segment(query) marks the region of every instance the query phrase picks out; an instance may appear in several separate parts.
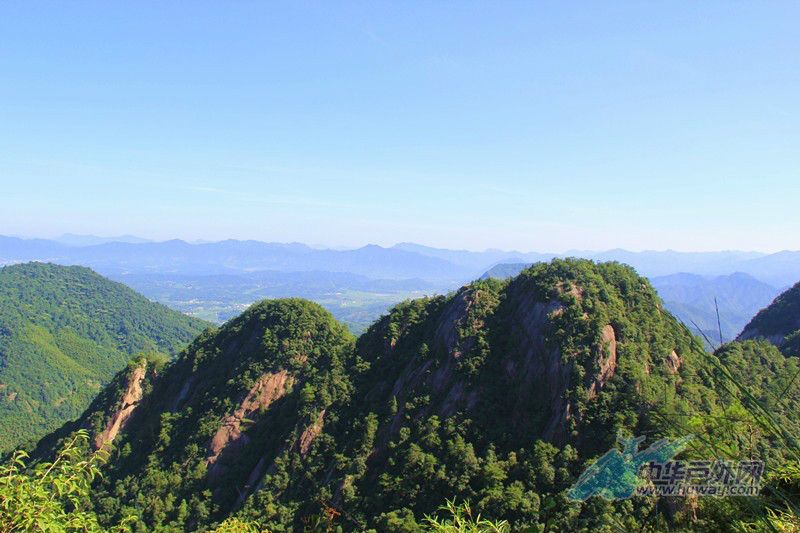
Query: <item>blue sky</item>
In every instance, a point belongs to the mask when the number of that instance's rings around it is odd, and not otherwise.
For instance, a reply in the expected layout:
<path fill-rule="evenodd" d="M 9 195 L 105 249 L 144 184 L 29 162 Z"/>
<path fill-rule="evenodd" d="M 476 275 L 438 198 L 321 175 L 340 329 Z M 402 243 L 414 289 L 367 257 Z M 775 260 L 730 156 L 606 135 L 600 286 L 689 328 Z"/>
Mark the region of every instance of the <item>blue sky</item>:
<path fill-rule="evenodd" d="M 766 251 L 800 248 L 800 2 L 243 2 L 4 2 L 0 6 L 0 234 L 52 237 L 65 232 L 191 239 L 245 238 L 355 246 L 413 241 L 436 246 L 475 249 L 494 247 L 542 251 L 607 248 L 700 250 L 747 249 Z"/>

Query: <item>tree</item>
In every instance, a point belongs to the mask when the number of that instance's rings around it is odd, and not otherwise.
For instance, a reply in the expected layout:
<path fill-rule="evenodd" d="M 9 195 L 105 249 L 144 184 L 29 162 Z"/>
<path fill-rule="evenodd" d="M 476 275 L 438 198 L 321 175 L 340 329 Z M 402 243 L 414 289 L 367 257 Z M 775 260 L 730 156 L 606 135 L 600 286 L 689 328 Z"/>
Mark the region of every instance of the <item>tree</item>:
<path fill-rule="evenodd" d="M 95 514 L 85 510 L 92 482 L 99 473 L 99 466 L 105 459 L 105 451 L 97 451 L 87 459 L 83 458 L 82 446 L 88 442 L 88 434 L 84 431 L 79 431 L 58 454 L 54 461 L 42 463 L 32 467 L 25 465 L 29 455 L 22 451 L 16 452 L 6 464 L 0 466 L 0 532 L 41 532 L 64 533 L 82 532 L 101 533 L 115 533 L 128 532 L 127 520 L 107 530 L 99 526 Z"/>

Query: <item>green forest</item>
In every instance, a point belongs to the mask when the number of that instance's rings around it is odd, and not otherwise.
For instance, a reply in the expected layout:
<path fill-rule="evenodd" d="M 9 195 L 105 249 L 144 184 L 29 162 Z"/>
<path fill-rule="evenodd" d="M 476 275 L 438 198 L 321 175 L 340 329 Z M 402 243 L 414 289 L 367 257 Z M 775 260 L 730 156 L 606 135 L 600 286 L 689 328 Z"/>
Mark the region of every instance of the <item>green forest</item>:
<path fill-rule="evenodd" d="M 782 294 L 769 306 L 759 312 L 745 328 L 740 338 L 767 338 L 772 340 L 786 356 L 800 356 L 800 283 L 798 283 Z"/>
<path fill-rule="evenodd" d="M 209 324 L 152 302 L 125 286 L 111 281 L 86 268 L 39 263 L 29 263 L 3 267 L 0 271 L 0 436 L 0 452 L 7 451 L 57 428 L 67 421 L 78 417 L 115 374 L 124 368 L 133 355 L 142 352 L 175 355 Z"/>
<path fill-rule="evenodd" d="M 54 463 L 67 448 L 78 462 L 103 454 L 94 468 L 101 474 L 85 484 L 84 495 L 66 506 L 100 528 L 122 528 L 136 532 L 212 531 L 218 528 L 280 532 L 325 531 L 416 532 L 439 531 L 793 531 L 798 477 L 798 364 L 765 341 L 733 342 L 707 353 L 703 342 L 665 310 L 650 283 L 624 264 L 556 259 L 530 267 L 511 280 L 478 280 L 449 295 L 407 301 L 397 306 L 356 339 L 322 307 L 299 298 L 259 302 L 217 330 L 205 330 L 172 363 L 156 357 L 133 359 L 79 418 L 43 439 L 13 474 L 22 476 Z M 767 465 L 767 484 L 761 497 L 658 499 L 641 496 L 613 502 L 596 496 L 580 503 L 565 497 L 581 473 L 623 436 L 644 436 L 647 442 L 696 435 L 681 457 L 691 459 L 761 460 Z M 118 420 L 118 435 L 107 431 Z"/>

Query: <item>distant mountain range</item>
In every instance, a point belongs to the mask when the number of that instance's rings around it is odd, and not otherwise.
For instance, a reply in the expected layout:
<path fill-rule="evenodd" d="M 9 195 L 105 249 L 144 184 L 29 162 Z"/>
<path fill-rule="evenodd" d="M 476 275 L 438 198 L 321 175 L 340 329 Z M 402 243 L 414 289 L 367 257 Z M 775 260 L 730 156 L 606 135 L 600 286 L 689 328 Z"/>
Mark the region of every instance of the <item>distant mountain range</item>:
<path fill-rule="evenodd" d="M 760 310 L 768 306 L 781 291 L 744 273 L 735 273 L 730 275 L 713 277 L 682 273 L 652 278 L 651 282 L 664 301 L 667 308 L 695 332 L 695 323 L 714 344 L 719 343 L 719 330 L 721 325 L 723 341 L 727 342 L 734 339 Z M 718 325 L 716 310 L 718 304 L 720 321 Z"/>
<path fill-rule="evenodd" d="M 9 263 L 37 260 L 65 264 L 78 264 L 89 266 L 106 275 L 128 273 L 231 274 L 263 270 L 294 271 L 323 270 L 333 272 L 346 272 L 375 278 L 390 279 L 419 278 L 433 280 L 469 279 L 473 269 L 441 259 L 403 250 L 370 245 L 354 250 L 316 250 L 300 243 L 287 244 L 229 240 L 204 244 L 190 244 L 178 239 L 156 243 L 134 243 L 114 242 L 88 246 L 74 247 L 50 240 L 0 237 L 0 262 Z"/>
<path fill-rule="evenodd" d="M 743 273 L 774 287 L 785 288 L 795 283 L 800 277 L 800 251 L 784 251 L 772 254 L 763 254 L 752 252 L 726 251 L 714 252 L 696 252 L 654 251 L 632 252 L 624 250 L 613 250 L 604 252 L 577 251 L 559 255 L 586 258 L 601 262 L 606 261 L 615 261 L 631 265 L 642 275 L 652 278 L 681 273 L 689 273 L 707 276 L 718 276 Z M 484 273 L 485 277 L 505 278 L 515 275 L 531 263 L 503 261 L 495 265 Z"/>
<path fill-rule="evenodd" d="M 557 254 L 498 250 L 493 249 L 480 252 L 436 248 L 404 242 L 388 248 L 371 244 L 357 249 L 320 249 L 300 243 L 276 243 L 230 240 L 192 244 L 179 240 L 148 242 L 133 236 L 113 238 L 66 235 L 57 240 L 0 237 L 0 264 L 37 261 L 86 266 L 172 308 L 220 324 L 260 299 L 293 296 L 305 297 L 321 304 L 355 333 L 361 333 L 376 318 L 404 299 L 449 292 L 478 277 L 509 278 L 533 263 L 552 260 Z M 600 261 L 616 261 L 632 265 L 641 275 L 651 278 L 670 311 L 691 326 L 692 320 L 716 343 L 719 337 L 713 298 L 718 297 L 724 340 L 733 339 L 760 308 L 768 305 L 781 290 L 800 280 L 800 252 L 787 251 L 769 255 L 752 252 L 730 251 L 691 253 L 668 251 L 632 252 L 618 249 L 603 252 L 573 251 L 558 255 L 580 257 Z"/>
<path fill-rule="evenodd" d="M 89 246 L 115 242 L 138 244 L 152 241 L 134 236 L 130 235 L 125 235 L 113 237 L 100 237 L 92 235 L 80 235 L 67 233 L 53 240 L 62 244 L 69 246 Z"/>
<path fill-rule="evenodd" d="M 601 261 L 616 261 L 631 265 L 641 274 L 650 278 L 685 272 L 708 276 L 718 276 L 742 272 L 774 287 L 788 287 L 800 279 L 800 251 L 784 251 L 772 254 L 736 251 L 702 252 L 652 251 L 635 252 L 619 249 L 598 252 L 573 250 L 562 254 L 494 250 L 479 252 L 434 248 L 411 243 L 401 243 L 389 248 L 373 245 L 350 250 L 319 249 L 300 243 L 277 243 L 231 240 L 209 243 L 192 244 L 179 240 L 148 242 L 133 236 L 113 238 L 67 235 L 55 240 L 0 237 L 0 263 L 24 262 L 33 260 L 89 266 L 106 275 L 128 273 L 225 274 L 270 270 L 287 272 L 312 271 L 346 272 L 376 279 L 402 279 L 417 278 L 426 280 L 466 282 L 479 276 L 499 264 L 528 264 L 558 257 L 578 257 Z"/>

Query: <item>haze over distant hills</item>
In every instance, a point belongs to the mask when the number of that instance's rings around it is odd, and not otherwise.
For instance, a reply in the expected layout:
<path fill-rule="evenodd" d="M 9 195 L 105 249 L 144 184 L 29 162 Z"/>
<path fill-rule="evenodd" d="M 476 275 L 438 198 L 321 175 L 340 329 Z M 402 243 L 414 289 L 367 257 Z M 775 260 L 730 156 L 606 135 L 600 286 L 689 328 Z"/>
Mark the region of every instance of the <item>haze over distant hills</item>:
<path fill-rule="evenodd" d="M 446 293 L 481 275 L 503 278 L 513 276 L 529 264 L 569 256 L 602 261 L 618 261 L 633 266 L 641 275 L 651 278 L 672 311 L 684 320 L 695 320 L 707 333 L 716 332 L 713 296 L 720 298 L 724 338 L 733 338 L 760 307 L 767 305 L 781 290 L 800 280 L 800 251 L 785 251 L 773 254 L 737 251 L 701 252 L 651 251 L 635 252 L 619 249 L 604 251 L 571 251 L 561 254 L 490 249 L 481 252 L 435 248 L 407 242 L 388 247 L 369 245 L 355 249 L 327 249 L 304 244 L 230 240 L 192 244 L 181 240 L 150 242 L 131 236 L 105 238 L 67 235 L 55 240 L 0 237 L 0 264 L 35 261 L 87 266 L 113 279 L 127 284 L 148 297 L 182 311 L 220 323 L 237 314 L 258 299 L 300 295 L 319 303 L 358 333 L 395 303 L 422 295 Z M 681 285 L 663 277 L 681 274 Z M 736 300 L 727 296 L 732 289 Z"/>
<path fill-rule="evenodd" d="M 148 242 L 153 242 L 149 240 L 130 235 L 125 235 L 113 237 L 100 237 L 93 235 L 81 235 L 66 233 L 61 236 L 52 240 L 68 246 L 88 246 L 108 243 L 113 242 L 120 242 L 136 244 Z"/>
<path fill-rule="evenodd" d="M 604 261 L 617 261 L 631 265 L 643 275 L 653 277 L 685 272 L 704 275 L 726 275 L 741 271 L 775 287 L 788 287 L 800 278 L 800 251 L 783 251 L 773 254 L 739 251 L 700 252 L 654 251 L 633 252 L 622 249 L 603 251 L 572 250 L 562 253 L 521 252 L 491 249 L 481 252 L 435 248 L 412 243 L 400 243 L 390 247 L 368 245 L 355 249 L 324 249 L 300 243 L 276 243 L 272 242 L 229 240 L 191 244 L 177 239 L 154 243 L 134 236 L 110 237 L 80 236 L 67 234 L 56 240 L 0 237 L 0 262 L 6 263 L 36 260 L 87 265 L 107 274 L 122 273 L 169 272 L 187 274 L 209 274 L 249 272 L 260 270 L 348 272 L 374 278 L 400 279 L 415 278 L 430 280 L 467 280 L 478 277 L 497 264 L 546 261 L 556 257 L 576 257 Z"/>
<path fill-rule="evenodd" d="M 720 326 L 724 342 L 732 340 L 740 333 L 748 322 L 762 309 L 768 306 L 779 294 L 780 290 L 743 273 L 712 277 L 693 274 L 682 273 L 652 278 L 651 282 L 664 301 L 667 308 L 694 331 L 693 323 L 697 325 L 708 338 L 718 342 Z M 717 323 L 716 304 L 720 313 L 720 324 Z"/>
<path fill-rule="evenodd" d="M 0 260 L 7 263 L 36 260 L 89 266 L 107 275 L 125 273 L 229 274 L 262 270 L 295 271 L 324 270 L 334 272 L 347 272 L 377 278 L 401 279 L 416 278 L 435 280 L 468 279 L 472 273 L 471 269 L 445 260 L 412 252 L 370 245 L 354 250 L 315 250 L 302 243 L 272 243 L 230 240 L 204 244 L 190 244 L 179 239 L 156 243 L 135 243 L 113 242 L 89 246 L 69 247 L 55 241 L 0 237 Z"/>
<path fill-rule="evenodd" d="M 710 276 L 717 276 L 744 273 L 775 287 L 782 288 L 792 285 L 800 278 L 800 251 L 783 251 L 772 254 L 736 251 L 702 252 L 651 251 L 633 252 L 621 249 L 616 249 L 603 252 L 581 251 L 570 251 L 557 257 L 577 257 L 590 259 L 601 262 L 606 261 L 616 261 L 631 265 L 641 274 L 651 278 L 680 273 L 689 273 Z M 494 277 L 506 277 L 516 274 L 531 263 L 526 261 L 501 261 L 484 274 Z"/>

